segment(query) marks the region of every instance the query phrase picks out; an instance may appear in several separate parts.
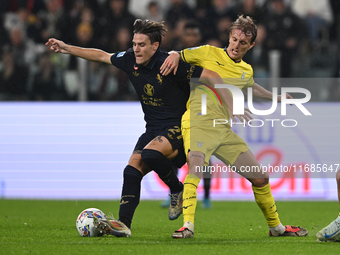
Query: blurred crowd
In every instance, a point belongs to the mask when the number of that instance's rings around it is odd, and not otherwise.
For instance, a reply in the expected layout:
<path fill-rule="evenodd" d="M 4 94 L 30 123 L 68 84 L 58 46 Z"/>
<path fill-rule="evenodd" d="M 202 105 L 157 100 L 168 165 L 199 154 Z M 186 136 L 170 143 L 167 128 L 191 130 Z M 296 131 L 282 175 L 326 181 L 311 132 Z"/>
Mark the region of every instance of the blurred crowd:
<path fill-rule="evenodd" d="M 336 0 L 159 0 L 0 0 L 0 101 L 25 100 L 40 101 L 122 101 L 137 100 L 135 93 L 125 73 L 112 66 L 83 60 L 72 56 L 52 53 L 44 45 L 49 38 L 54 37 L 70 44 L 85 47 L 98 48 L 111 53 L 122 51 L 132 47 L 132 26 L 135 18 L 144 18 L 159 21 L 165 21 L 168 31 L 160 47 L 166 50 L 180 50 L 185 48 L 208 44 L 218 47 L 226 47 L 229 37 L 228 28 L 239 14 L 250 15 L 258 24 L 258 34 L 255 47 L 245 55 L 244 60 L 253 66 L 255 78 L 270 78 L 270 57 L 273 52 L 279 53 L 279 77 L 321 77 L 326 78 L 339 77 L 340 9 L 340 1 Z M 327 99 L 333 101 L 340 100 L 340 84 L 334 83 Z"/>

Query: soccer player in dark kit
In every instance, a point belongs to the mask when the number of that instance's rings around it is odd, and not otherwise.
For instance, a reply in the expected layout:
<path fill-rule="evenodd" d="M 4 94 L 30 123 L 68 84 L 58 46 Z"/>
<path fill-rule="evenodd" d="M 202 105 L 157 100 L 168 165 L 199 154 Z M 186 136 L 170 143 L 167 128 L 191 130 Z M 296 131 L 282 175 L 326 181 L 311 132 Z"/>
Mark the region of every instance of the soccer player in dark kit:
<path fill-rule="evenodd" d="M 160 68 L 164 60 L 168 57 L 168 53 L 159 49 L 161 41 L 166 29 L 163 23 L 137 19 L 134 24 L 133 47 L 125 51 L 111 54 L 98 49 L 83 48 L 72 46 L 51 37 L 46 44 L 52 51 L 69 54 L 89 60 L 111 64 L 126 72 L 136 91 L 142 106 L 146 123 L 146 131 L 140 137 L 124 170 L 124 177 L 119 215 L 119 219 L 99 220 L 96 225 L 105 233 L 120 237 L 131 237 L 131 224 L 134 213 L 139 203 L 140 197 L 141 180 L 149 171 L 154 170 L 170 190 L 171 203 L 169 209 L 169 220 L 177 219 L 182 212 L 182 199 L 183 185 L 178 179 L 173 170 L 173 165 L 179 168 L 186 162 L 181 131 L 181 118 L 186 109 L 186 105 L 190 91 L 189 82 L 191 78 L 214 78 L 219 77 L 217 73 L 181 61 L 176 75 L 161 76 Z M 225 100 L 232 100 L 231 95 L 226 95 Z"/>

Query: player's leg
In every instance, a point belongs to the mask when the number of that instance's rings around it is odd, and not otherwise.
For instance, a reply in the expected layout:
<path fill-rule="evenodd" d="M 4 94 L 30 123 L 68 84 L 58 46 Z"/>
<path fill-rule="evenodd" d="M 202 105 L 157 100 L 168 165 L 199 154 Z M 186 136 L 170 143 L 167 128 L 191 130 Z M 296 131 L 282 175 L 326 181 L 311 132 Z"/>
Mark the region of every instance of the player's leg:
<path fill-rule="evenodd" d="M 140 199 L 141 180 L 150 170 L 143 162 L 141 158 L 141 151 L 139 150 L 134 151 L 129 160 L 128 164 L 125 168 L 123 174 L 123 185 L 119 213 L 119 220 L 114 219 L 112 216 L 106 220 L 99 220 L 97 223 L 97 227 L 106 234 L 113 235 L 119 237 L 131 237 L 131 225 L 133 216 L 136 209 L 139 203 Z"/>
<path fill-rule="evenodd" d="M 161 202 L 160 206 L 163 208 L 168 208 L 170 205 L 170 197 L 168 196 L 169 197 L 165 200 Z M 178 176 L 178 168 L 177 166 L 173 164 L 173 170 L 176 176 Z M 171 191 L 170 192 L 171 194 Z"/>
<path fill-rule="evenodd" d="M 319 241 L 323 241 L 340 242 L 340 212 L 338 216 L 338 217 L 327 226 L 318 232 L 316 235 Z M 340 171 L 338 171 L 336 175 L 337 188 L 338 194 L 338 201 L 340 205 Z"/>
<path fill-rule="evenodd" d="M 205 156 L 202 152 L 196 151 L 189 151 L 187 161 L 189 169 L 189 172 L 186 177 L 184 182 L 183 205 L 183 220 L 184 224 L 183 227 L 173 233 L 172 238 L 189 238 L 194 236 L 194 226 L 195 212 L 197 204 L 197 188 L 200 181 L 202 177 L 202 171 L 196 169 L 201 169 L 202 166 L 204 166 Z"/>
<path fill-rule="evenodd" d="M 252 187 L 255 199 L 256 202 L 262 211 L 266 219 L 269 228 L 274 228 L 278 226 L 279 230 L 283 232 L 285 229 L 281 223 L 278 214 L 273 196 L 272 197 L 269 181 L 269 177 L 268 173 L 263 173 L 261 172 L 257 174 L 254 172 L 250 172 L 246 173 L 242 171 L 247 168 L 245 167 L 258 166 L 259 171 L 261 169 L 255 157 L 251 151 L 247 150 L 246 152 L 241 153 L 233 164 L 242 176 L 248 179 L 252 183 Z"/>
<path fill-rule="evenodd" d="M 143 163 L 141 155 L 141 150 L 136 150 L 138 151 L 134 151 L 129 160 L 128 164 L 124 170 L 123 177 L 123 183 L 122 194 L 120 203 L 119 218 L 122 222 L 126 224 L 130 229 L 133 216 L 136 209 L 139 203 L 140 199 L 141 182 L 144 175 L 145 175 L 151 170 Z"/>
<path fill-rule="evenodd" d="M 178 168 L 185 164 L 185 156 L 183 146 L 183 140 L 181 130 L 178 126 L 172 126 L 163 131 L 156 137 L 146 145 L 142 151 L 142 160 L 149 168 L 154 170 L 165 184 L 169 187 L 170 191 L 169 220 L 176 220 L 182 212 L 182 208 L 183 184 L 179 181 L 176 173 L 173 168 L 175 161 Z"/>
<path fill-rule="evenodd" d="M 182 121 L 182 132 L 183 136 L 185 153 L 187 154 L 187 159 L 189 170 L 188 174 L 185 179 L 184 185 L 183 204 L 183 219 L 184 225 L 178 230 L 173 233 L 172 238 L 188 238 L 193 237 L 194 231 L 194 225 L 195 213 L 197 202 L 197 187 L 203 175 L 202 167 L 209 165 L 209 160 L 213 151 L 220 143 L 218 137 L 221 135 L 217 132 L 210 132 L 205 129 L 204 130 L 197 127 L 193 128 L 190 128 L 190 121 Z"/>
<path fill-rule="evenodd" d="M 307 229 L 291 226 L 283 226 L 280 221 L 273 196 L 272 197 L 269 181 L 269 177 L 268 173 L 264 173 L 255 157 L 246 144 L 239 136 L 229 129 L 230 130 L 225 131 L 223 137 L 221 137 L 221 144 L 214 153 L 215 156 L 227 165 L 232 165 L 236 167 L 237 171 L 251 182 L 256 202 L 262 211 L 264 215 L 270 230 L 270 234 L 278 235 L 280 236 L 284 235 L 299 236 L 307 235 L 308 233 Z M 259 171 L 253 171 L 247 172 L 243 170 L 250 169 L 254 169 Z"/>
<path fill-rule="evenodd" d="M 250 150 L 248 150 L 240 154 L 237 158 L 233 165 L 234 165 L 241 175 L 248 179 L 252 183 L 252 187 L 255 199 L 256 202 L 262 211 L 269 227 L 271 236 L 305 236 L 309 233 L 307 230 L 301 227 L 289 226 L 283 226 L 280 221 L 275 202 L 271 192 L 269 181 L 269 176 L 267 172 L 262 172 L 260 165 L 253 154 Z M 248 169 L 254 169 L 250 172 L 243 172 L 248 166 Z"/>
<path fill-rule="evenodd" d="M 155 171 L 163 182 L 167 185 L 172 193 L 181 192 L 183 189 L 183 185 L 180 183 L 176 174 L 173 170 L 173 166 L 171 161 L 178 155 L 178 150 L 173 150 L 173 146 L 167 138 L 163 136 L 156 136 L 150 143 L 146 145 L 141 154 L 143 162 L 151 169 Z"/>
<path fill-rule="evenodd" d="M 207 209 L 211 209 L 212 205 L 211 207 L 210 195 L 211 181 L 212 173 L 208 171 L 204 171 L 206 172 L 203 172 L 203 176 L 204 192 L 204 198 L 202 202 L 202 208 Z M 209 165 L 211 165 L 211 161 L 209 161 Z"/>

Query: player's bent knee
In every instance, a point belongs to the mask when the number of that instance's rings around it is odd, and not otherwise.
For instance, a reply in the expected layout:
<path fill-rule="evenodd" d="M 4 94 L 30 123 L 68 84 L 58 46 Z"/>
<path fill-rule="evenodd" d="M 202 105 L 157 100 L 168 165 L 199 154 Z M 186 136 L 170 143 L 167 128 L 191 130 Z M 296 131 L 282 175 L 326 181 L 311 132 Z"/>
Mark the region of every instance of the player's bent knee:
<path fill-rule="evenodd" d="M 340 181 L 340 171 L 338 171 L 336 175 L 336 179 L 339 184 Z"/>
<path fill-rule="evenodd" d="M 133 167 L 139 171 L 144 175 L 146 175 L 150 170 L 144 163 L 142 160 L 140 153 L 136 154 L 134 153 L 130 158 L 128 164 L 129 165 Z"/>
<path fill-rule="evenodd" d="M 269 182 L 269 178 L 252 178 L 254 179 L 250 179 L 250 181 L 254 187 L 258 187 L 258 188 L 266 186 Z"/>
<path fill-rule="evenodd" d="M 165 156 L 160 152 L 156 150 L 150 149 L 143 149 L 141 155 L 142 160 L 146 165 L 152 169 L 156 168 L 155 167 L 155 164 L 158 164 L 159 161 L 165 158 Z"/>

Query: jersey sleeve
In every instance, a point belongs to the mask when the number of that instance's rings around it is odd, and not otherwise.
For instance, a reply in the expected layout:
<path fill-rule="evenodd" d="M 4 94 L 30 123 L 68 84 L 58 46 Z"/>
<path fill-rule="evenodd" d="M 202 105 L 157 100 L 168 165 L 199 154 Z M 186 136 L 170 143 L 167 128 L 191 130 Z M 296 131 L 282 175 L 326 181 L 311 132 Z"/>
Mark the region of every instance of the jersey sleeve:
<path fill-rule="evenodd" d="M 190 82 L 190 79 L 193 78 L 200 78 L 203 68 L 200 67 L 192 64 L 187 63 L 181 60 L 180 60 L 176 75 L 174 76 L 176 80 L 186 81 Z"/>
<path fill-rule="evenodd" d="M 125 51 L 121 52 L 117 52 L 111 56 L 111 60 L 110 58 L 112 65 L 113 65 L 120 69 L 123 69 L 121 70 L 126 71 L 126 69 L 128 61 L 128 53 Z"/>
<path fill-rule="evenodd" d="M 245 88 L 252 87 L 253 87 L 255 82 L 253 78 L 253 70 L 251 66 L 250 69 L 250 76 L 247 81 L 245 87 Z"/>
<path fill-rule="evenodd" d="M 255 82 L 253 78 L 254 77 L 250 78 L 245 87 L 247 88 L 248 87 L 253 87 Z"/>
<path fill-rule="evenodd" d="M 209 45 L 206 45 L 202 46 L 190 48 L 185 49 L 181 51 L 181 56 L 183 60 L 184 61 L 191 64 L 202 66 L 202 64 L 201 64 L 206 58 L 210 49 L 210 47 Z"/>

